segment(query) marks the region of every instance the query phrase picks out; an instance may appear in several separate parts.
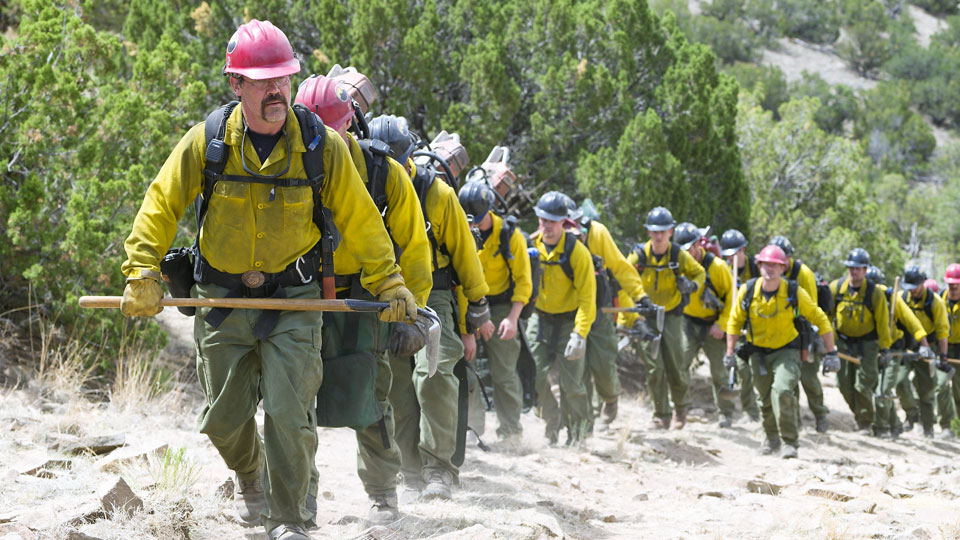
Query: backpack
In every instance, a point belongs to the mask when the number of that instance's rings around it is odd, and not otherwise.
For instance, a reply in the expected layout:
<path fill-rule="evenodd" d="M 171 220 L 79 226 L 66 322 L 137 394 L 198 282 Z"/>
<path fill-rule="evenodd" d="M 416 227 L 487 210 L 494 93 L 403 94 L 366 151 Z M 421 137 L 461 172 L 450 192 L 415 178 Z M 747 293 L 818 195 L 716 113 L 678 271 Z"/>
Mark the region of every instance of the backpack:
<path fill-rule="evenodd" d="M 436 170 L 430 166 L 417 167 L 416 175 L 411 179 L 419 200 L 426 225 L 426 233 L 434 253 L 438 252 L 448 257 L 451 256 L 445 245 L 439 244 L 434 233 L 432 224 L 429 217 L 426 204 L 427 195 L 436 178 Z M 452 283 L 458 283 L 459 281 L 456 277 L 451 264 L 450 269 L 453 272 Z M 433 259 L 434 273 L 438 270 L 436 257 L 434 255 Z"/>
<path fill-rule="evenodd" d="M 829 284 L 817 274 L 815 274 L 818 307 L 826 314 L 832 313 L 837 306 L 839 298 L 835 298 L 830 292 Z M 870 283 L 868 279 L 868 284 L 867 297 L 872 298 L 874 284 Z"/>
<path fill-rule="evenodd" d="M 386 159 L 390 154 L 390 147 L 382 141 L 375 139 L 364 139 L 357 141 L 363 154 L 367 172 L 367 190 L 382 216 L 386 215 L 388 201 L 386 193 L 386 182 L 389 171 L 389 166 Z"/>
<path fill-rule="evenodd" d="M 339 243 L 339 233 L 334 226 L 331 212 L 323 206 L 321 195 L 324 179 L 323 154 L 326 132 L 321 119 L 301 104 L 292 105 L 298 121 L 306 150 L 301 157 L 307 179 L 285 178 L 260 178 L 253 176 L 223 175 L 229 152 L 224 140 L 227 122 L 238 101 L 232 101 L 210 113 L 205 120 L 205 132 L 206 144 L 203 193 L 195 201 L 197 224 L 197 238 L 194 243 L 195 263 L 195 279 L 200 281 L 201 261 L 199 249 L 199 234 L 216 183 L 223 180 L 273 185 L 272 199 L 276 186 L 285 187 L 311 186 L 314 206 L 313 220 L 322 235 L 319 244 L 322 259 L 320 274 L 325 298 L 335 298 L 333 252 Z"/>
<path fill-rule="evenodd" d="M 513 234 L 517 229 L 518 221 L 517 217 L 511 215 L 504 218 L 499 237 L 499 245 L 496 254 L 502 257 L 507 268 L 509 283 L 507 291 L 511 296 L 515 286 L 515 282 L 509 260 L 514 258 L 510 248 L 510 241 Z M 530 260 L 531 274 L 531 279 L 533 287 L 530 298 L 521 311 L 520 318 L 527 319 L 533 313 L 534 307 L 539 290 L 539 279 L 540 263 L 538 250 L 528 250 L 527 254 Z M 526 238 L 528 245 L 530 240 Z"/>

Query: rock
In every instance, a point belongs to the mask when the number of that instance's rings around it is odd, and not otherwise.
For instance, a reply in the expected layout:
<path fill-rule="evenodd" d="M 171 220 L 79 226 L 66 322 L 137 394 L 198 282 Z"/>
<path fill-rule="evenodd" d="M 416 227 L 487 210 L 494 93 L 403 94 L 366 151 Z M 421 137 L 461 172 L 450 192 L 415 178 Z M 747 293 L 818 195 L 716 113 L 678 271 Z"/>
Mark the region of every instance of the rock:
<path fill-rule="evenodd" d="M 731 499 L 733 498 L 730 494 L 719 491 L 705 491 L 707 492 L 702 492 L 698 494 L 698 498 L 709 497 L 713 497 L 723 499 Z"/>
<path fill-rule="evenodd" d="M 99 463 L 98 467 L 101 471 L 119 474 L 122 467 L 127 466 L 134 465 L 138 463 L 146 463 L 151 456 L 158 457 L 163 455 L 168 449 L 168 444 L 163 444 L 145 452 L 141 451 L 136 451 L 116 452 L 105 458 Z"/>
<path fill-rule="evenodd" d="M 480 524 L 472 525 L 474 526 L 433 537 L 436 540 L 493 540 L 498 537 L 495 530 L 487 528 Z"/>
<path fill-rule="evenodd" d="M 71 526 L 78 526 L 96 521 L 100 519 L 106 519 L 106 514 L 102 507 L 94 503 L 88 503 L 78 509 L 72 513 L 72 517 L 68 518 L 65 523 Z"/>
<path fill-rule="evenodd" d="M 227 480 L 216 489 L 215 494 L 220 497 L 228 500 L 232 500 L 234 496 L 235 486 L 234 480 L 232 478 L 228 478 Z"/>
<path fill-rule="evenodd" d="M 807 495 L 820 497 L 831 500 L 842 502 L 846 502 L 852 500 L 852 496 L 829 490 L 816 488 L 807 490 Z"/>
<path fill-rule="evenodd" d="M 96 537 L 90 536 L 86 534 L 79 531 L 73 530 L 68 533 L 65 540 L 102 540 Z"/>
<path fill-rule="evenodd" d="M 8 523 L 0 525 L 0 540 L 33 540 L 39 537 L 38 535 L 22 524 L 16 523 Z"/>
<path fill-rule="evenodd" d="M 57 445 L 57 449 L 64 453 L 73 455 L 83 453 L 91 453 L 97 455 L 102 455 L 110 452 L 125 445 L 125 434 L 116 434 L 112 435 L 84 438 L 72 443 L 62 443 Z"/>
<path fill-rule="evenodd" d="M 650 500 L 649 499 L 649 495 L 646 493 L 641 493 L 634 496 L 633 499 L 635 501 L 641 502 Z"/>
<path fill-rule="evenodd" d="M 360 523 L 361 519 L 357 516 L 351 515 L 344 515 L 340 517 L 330 521 L 329 523 L 332 525 L 347 525 L 351 524 Z M 362 536 L 357 538 L 363 538 Z M 377 527 L 372 528 L 376 529 Z"/>
<path fill-rule="evenodd" d="M 929 540 L 934 537 L 929 530 L 923 527 L 918 527 L 910 533 L 911 537 L 921 540 Z"/>
<path fill-rule="evenodd" d="M 550 537 L 565 538 L 565 535 L 558 521 L 553 515 L 549 515 L 535 509 L 526 509 L 514 514 L 521 519 L 522 524 L 529 527 L 536 526 L 542 527 Z"/>
<path fill-rule="evenodd" d="M 782 486 L 777 485 L 761 480 L 749 480 L 746 487 L 748 491 L 754 493 L 770 495 L 779 495 L 782 489 Z"/>
<path fill-rule="evenodd" d="M 13 512 L 4 512 L 0 514 L 0 524 L 12 522 L 17 519 L 17 514 Z"/>
<path fill-rule="evenodd" d="M 335 498 L 334 494 L 330 491 L 325 491 L 321 493 L 321 496 L 326 500 L 334 500 Z"/>
<path fill-rule="evenodd" d="M 373 526 L 350 538 L 349 540 L 385 540 L 393 537 L 395 531 L 382 526 Z"/>
<path fill-rule="evenodd" d="M 843 508 L 844 512 L 849 513 L 862 513 L 873 514 L 877 504 L 874 502 L 864 499 L 854 499 L 844 503 Z"/>
<path fill-rule="evenodd" d="M 72 460 L 50 459 L 43 459 L 25 465 L 18 469 L 19 474 L 41 477 L 42 478 L 51 478 L 53 475 L 50 470 L 53 469 L 68 469 L 72 467 Z"/>
<path fill-rule="evenodd" d="M 613 515 L 608 515 L 601 519 L 605 523 L 615 523 L 619 520 Z"/>
<path fill-rule="evenodd" d="M 135 511 L 143 509 L 143 502 L 132 490 L 121 477 L 117 482 L 103 492 L 100 498 L 103 510 L 107 513 L 122 510 L 128 515 L 132 515 Z"/>

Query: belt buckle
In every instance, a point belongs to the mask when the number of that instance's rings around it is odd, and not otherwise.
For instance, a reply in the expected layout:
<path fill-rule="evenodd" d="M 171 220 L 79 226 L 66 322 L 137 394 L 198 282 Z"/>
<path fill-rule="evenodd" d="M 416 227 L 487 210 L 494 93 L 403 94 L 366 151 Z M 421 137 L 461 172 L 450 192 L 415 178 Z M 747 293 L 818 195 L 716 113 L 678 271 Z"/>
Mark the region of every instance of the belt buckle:
<path fill-rule="evenodd" d="M 252 289 L 257 288 L 263 285 L 265 281 L 265 277 L 263 273 L 259 271 L 251 270 L 243 273 L 241 276 L 241 281 L 244 286 Z"/>

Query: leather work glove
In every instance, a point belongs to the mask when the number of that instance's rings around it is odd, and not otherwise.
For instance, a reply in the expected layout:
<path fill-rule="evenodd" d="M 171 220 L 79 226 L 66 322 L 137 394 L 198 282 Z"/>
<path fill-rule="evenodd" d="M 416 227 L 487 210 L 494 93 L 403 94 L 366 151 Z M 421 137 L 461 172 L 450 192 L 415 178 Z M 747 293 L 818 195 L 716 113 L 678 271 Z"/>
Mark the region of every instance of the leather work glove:
<path fill-rule="evenodd" d="M 881 370 L 886 369 L 890 364 L 892 359 L 892 355 L 889 349 L 882 349 L 878 357 L 878 368 Z"/>
<path fill-rule="evenodd" d="M 947 354 L 941 353 L 938 358 L 937 365 L 937 369 L 944 372 L 949 372 L 951 367 L 947 359 Z"/>
<path fill-rule="evenodd" d="M 419 316 L 414 324 L 401 324 L 393 325 L 393 330 L 390 338 L 389 347 L 391 354 L 398 358 L 408 357 L 414 354 L 426 345 L 428 337 L 428 333 L 431 321 L 425 317 Z"/>
<path fill-rule="evenodd" d="M 921 358 L 924 359 L 932 360 L 936 358 L 931 348 L 928 346 L 921 345 L 918 350 L 918 352 Z"/>
<path fill-rule="evenodd" d="M 684 276 L 680 276 L 677 283 L 677 287 L 680 293 L 684 295 L 693 294 L 698 288 L 697 283 Z"/>
<path fill-rule="evenodd" d="M 123 315 L 130 317 L 153 317 L 162 311 L 161 300 L 163 296 L 163 291 L 157 279 L 149 277 L 142 277 L 128 280 L 125 287 L 120 308 Z"/>
<path fill-rule="evenodd" d="M 414 324 L 417 319 L 417 305 L 414 297 L 410 291 L 405 287 L 402 278 L 396 277 L 387 279 L 388 283 L 378 292 L 378 301 L 389 303 L 389 307 L 381 311 L 379 315 L 380 320 L 386 322 L 405 322 L 408 324 Z"/>
<path fill-rule="evenodd" d="M 476 302 L 469 302 L 466 313 L 466 321 L 468 325 L 468 328 L 478 329 L 490 320 L 490 312 L 489 305 L 485 297 Z"/>
<path fill-rule="evenodd" d="M 570 361 L 576 361 L 581 359 L 585 356 L 586 344 L 586 339 L 581 336 L 576 332 L 572 332 L 565 349 L 564 354 L 565 358 Z"/>
<path fill-rule="evenodd" d="M 724 368 L 728 370 L 736 367 L 737 363 L 737 358 L 736 354 L 726 354 L 723 360 L 723 364 Z"/>
<path fill-rule="evenodd" d="M 825 354 L 823 358 L 822 370 L 823 374 L 839 372 L 841 365 L 836 349 Z"/>
<path fill-rule="evenodd" d="M 639 307 L 646 309 L 655 309 L 656 305 L 650 300 L 649 296 L 644 296 L 636 302 Z"/>

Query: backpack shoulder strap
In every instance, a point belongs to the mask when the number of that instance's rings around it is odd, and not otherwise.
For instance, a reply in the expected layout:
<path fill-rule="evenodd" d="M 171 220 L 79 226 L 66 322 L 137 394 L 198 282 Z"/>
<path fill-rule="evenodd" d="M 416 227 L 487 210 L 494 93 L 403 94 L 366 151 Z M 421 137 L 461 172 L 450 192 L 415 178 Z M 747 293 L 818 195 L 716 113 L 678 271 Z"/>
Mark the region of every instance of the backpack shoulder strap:
<path fill-rule="evenodd" d="M 503 218 L 499 239 L 498 253 L 506 262 L 513 258 L 510 248 L 510 244 L 513 234 L 517 227 L 518 221 L 515 216 L 510 215 Z"/>
<path fill-rule="evenodd" d="M 213 192 L 214 187 L 224 169 L 227 162 L 229 151 L 224 141 L 227 122 L 234 108 L 238 105 L 240 101 L 232 101 L 210 112 L 205 121 L 205 136 L 206 148 L 205 152 L 204 185 L 202 196 L 195 200 L 195 206 L 197 222 L 197 231 L 198 235 Z"/>
<path fill-rule="evenodd" d="M 789 280 L 796 281 L 801 269 L 801 263 L 795 259 L 792 263 L 790 272 L 789 276 Z"/>
<path fill-rule="evenodd" d="M 924 303 L 924 310 L 930 320 L 934 321 L 933 311 L 932 307 L 933 303 L 933 298 L 934 294 L 928 290 L 925 293 L 926 295 Z"/>
<path fill-rule="evenodd" d="M 668 266 L 672 269 L 674 274 L 678 280 L 680 276 L 679 259 L 679 254 L 681 250 L 680 246 L 678 244 L 671 242 L 669 256 L 670 256 Z"/>
<path fill-rule="evenodd" d="M 746 313 L 749 320 L 749 308 L 754 296 L 755 292 L 755 288 L 758 278 L 754 277 L 749 279 L 745 284 L 746 286 L 744 298 L 743 298 L 741 303 L 741 307 Z"/>
<path fill-rule="evenodd" d="M 564 253 L 559 262 L 560 265 L 565 275 L 572 281 L 574 281 L 574 273 L 572 267 L 571 258 L 576 245 L 577 239 L 575 235 L 567 233 L 565 234 L 564 247 Z"/>
<path fill-rule="evenodd" d="M 796 281 L 792 280 L 787 280 L 787 298 L 788 304 L 792 306 L 796 310 L 798 310 L 799 301 L 798 300 L 798 285 Z"/>
<path fill-rule="evenodd" d="M 713 253 L 707 251 L 704 255 L 702 265 L 705 271 L 705 280 L 704 285 L 709 288 L 719 297 L 718 291 L 714 287 L 710 278 L 710 273 L 709 269 L 713 262 L 716 257 Z"/>
<path fill-rule="evenodd" d="M 754 257 L 749 255 L 748 262 L 750 270 L 750 276 L 759 276 L 759 269 Z"/>
<path fill-rule="evenodd" d="M 367 190 L 381 214 L 385 214 L 387 206 L 386 181 L 389 171 L 389 166 L 387 161 L 390 151 L 389 146 L 382 141 L 374 139 L 357 140 L 365 159 L 367 174 Z"/>
<path fill-rule="evenodd" d="M 836 289 L 834 297 L 834 306 L 839 306 L 842 294 L 843 287 L 847 282 L 848 277 L 844 276 L 842 279 L 835 281 L 836 285 Z"/>
<path fill-rule="evenodd" d="M 642 273 L 646 265 L 647 260 L 646 249 L 646 243 L 637 243 L 633 246 L 632 251 L 637 254 L 638 260 L 636 264 L 638 271 Z"/>

